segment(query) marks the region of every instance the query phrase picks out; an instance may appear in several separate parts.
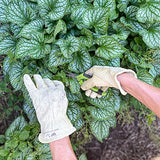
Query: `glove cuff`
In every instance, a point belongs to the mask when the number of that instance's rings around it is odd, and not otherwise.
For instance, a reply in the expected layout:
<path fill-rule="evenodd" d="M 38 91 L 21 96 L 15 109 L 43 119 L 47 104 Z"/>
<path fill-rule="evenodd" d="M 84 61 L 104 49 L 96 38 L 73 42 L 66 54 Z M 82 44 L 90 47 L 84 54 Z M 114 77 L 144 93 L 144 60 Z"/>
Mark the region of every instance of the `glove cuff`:
<path fill-rule="evenodd" d="M 48 131 L 44 133 L 41 132 L 39 135 L 39 137 L 38 137 L 40 142 L 43 143 L 49 143 L 53 141 L 55 141 L 61 139 L 70 135 L 75 131 L 76 131 L 76 130 L 75 126 L 74 128 L 67 116 L 64 119 L 63 117 L 64 121 L 63 123 L 61 120 L 61 123 L 59 123 L 55 121 L 54 120 L 53 129 L 50 131 Z M 58 126 L 55 124 L 59 124 Z M 56 130 L 55 128 L 56 126 Z"/>
<path fill-rule="evenodd" d="M 117 78 L 118 76 L 119 75 L 123 73 L 127 73 L 131 75 L 136 78 L 137 78 L 137 77 L 136 73 L 132 70 L 128 69 L 125 69 L 119 72 L 115 75 L 115 80 L 118 86 L 118 88 L 120 91 L 122 95 L 126 95 L 127 93 L 122 87 L 120 83 Z"/>

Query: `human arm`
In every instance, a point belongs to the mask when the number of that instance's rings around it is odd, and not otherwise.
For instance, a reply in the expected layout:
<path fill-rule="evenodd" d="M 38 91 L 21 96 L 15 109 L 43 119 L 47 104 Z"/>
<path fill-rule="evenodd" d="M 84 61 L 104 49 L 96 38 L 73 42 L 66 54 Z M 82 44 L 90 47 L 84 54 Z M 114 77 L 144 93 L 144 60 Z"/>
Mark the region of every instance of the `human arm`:
<path fill-rule="evenodd" d="M 140 101 L 147 107 L 151 110 L 158 116 L 160 117 L 160 89 L 157 88 L 147 84 L 137 79 L 136 75 L 133 71 L 118 67 L 110 67 L 94 66 L 89 70 L 85 73 L 92 75 L 92 78 L 84 82 L 81 87 L 84 90 L 86 90 L 86 95 L 91 97 L 93 98 L 98 97 L 102 97 L 89 89 L 95 86 L 96 86 L 100 88 L 105 91 L 109 87 L 113 87 L 119 89 L 124 96 L 128 93 L 135 97 L 136 98 Z"/>
<path fill-rule="evenodd" d="M 54 160 L 60 160 L 65 158 L 67 160 L 74 160 L 76 159 L 73 153 L 73 151 L 71 147 L 69 138 L 66 138 L 76 130 L 71 123 L 66 114 L 67 109 L 68 105 L 68 101 L 66 97 L 66 93 L 65 92 L 63 83 L 59 81 L 52 81 L 49 79 L 44 79 L 39 75 L 34 75 L 34 79 L 36 84 L 36 87 L 29 75 L 24 75 L 24 83 L 29 93 L 31 98 L 36 112 L 37 118 L 40 124 L 41 130 L 41 132 L 38 137 L 40 142 L 45 143 L 50 143 L 51 151 L 52 151 L 52 155 L 54 158 Z M 61 152 L 57 149 L 55 148 L 63 149 L 64 152 Z M 64 147 L 69 147 L 67 148 Z"/>
<path fill-rule="evenodd" d="M 69 137 L 68 135 L 67 137 L 65 137 L 59 140 L 55 141 L 53 141 L 49 143 L 53 159 L 56 160 L 77 160 L 72 148 Z"/>
<path fill-rule="evenodd" d="M 122 87 L 126 92 L 130 94 L 137 99 L 147 107 L 160 118 L 160 89 L 152 86 L 141 81 L 130 75 L 126 73 L 123 73 L 117 76 L 118 80 L 120 83 Z"/>

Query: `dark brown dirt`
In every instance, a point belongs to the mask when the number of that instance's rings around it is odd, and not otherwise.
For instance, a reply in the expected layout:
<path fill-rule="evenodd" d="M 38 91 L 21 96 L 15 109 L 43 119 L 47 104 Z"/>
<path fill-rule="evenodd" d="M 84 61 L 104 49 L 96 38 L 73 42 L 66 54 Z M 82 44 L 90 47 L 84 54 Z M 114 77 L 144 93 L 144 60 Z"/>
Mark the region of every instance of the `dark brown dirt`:
<path fill-rule="evenodd" d="M 20 115 L 20 111 L 16 111 L 12 109 L 14 108 L 9 107 L 8 104 L 8 98 L 7 98 L 10 93 L 8 93 L 2 92 L 0 96 L 0 134 L 4 134 L 9 125 L 13 122 L 14 119 Z M 0 82 L 3 81 L 4 81 L 4 77 L 2 69 L 4 56 L 0 56 Z M 11 113 L 10 114 L 8 117 L 6 111 L 7 109 L 9 108 Z M 17 102 L 15 103 L 19 105 L 19 106 L 23 104 L 19 102 Z M 8 87 L 13 90 L 13 89 L 9 83 L 8 86 Z M 13 94 L 15 94 L 15 95 L 19 96 L 20 94 L 18 92 Z"/>
<path fill-rule="evenodd" d="M 116 128 L 110 130 L 110 136 L 103 142 L 105 143 L 101 143 L 94 138 L 91 143 L 90 143 L 86 145 L 87 155 L 88 160 L 148 160 L 158 155 L 160 155 L 160 141 L 160 120 L 158 117 L 154 126 L 156 129 L 152 126 L 152 130 L 157 132 L 153 134 L 148 127 L 144 127 L 146 126 L 144 119 L 137 116 L 136 115 L 136 120 L 134 120 L 132 124 L 125 124 L 124 126 L 120 126 L 122 125 L 118 123 Z M 158 140 L 154 140 L 150 138 L 151 136 L 155 138 L 155 136 Z"/>

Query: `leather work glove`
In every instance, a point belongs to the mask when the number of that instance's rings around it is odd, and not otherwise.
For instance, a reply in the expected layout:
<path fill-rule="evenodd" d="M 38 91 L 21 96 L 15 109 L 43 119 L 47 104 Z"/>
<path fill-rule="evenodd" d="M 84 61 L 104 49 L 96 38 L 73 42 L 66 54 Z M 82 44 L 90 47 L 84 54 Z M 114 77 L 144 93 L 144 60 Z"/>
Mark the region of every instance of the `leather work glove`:
<path fill-rule="evenodd" d="M 125 72 L 137 78 L 136 73 L 133 71 L 129 69 L 126 69 L 118 67 L 100 66 L 93 66 L 93 67 L 84 73 L 91 75 L 93 77 L 83 83 L 81 87 L 84 90 L 86 90 L 86 95 L 91 97 L 92 98 L 96 98 L 96 97 L 100 98 L 102 96 L 90 90 L 90 88 L 95 87 L 95 86 L 99 88 L 104 91 L 106 91 L 109 87 L 113 87 L 119 89 L 122 94 L 124 95 L 128 94 L 122 88 L 119 81 L 117 80 L 117 76 Z"/>
<path fill-rule="evenodd" d="M 39 135 L 39 141 L 43 143 L 49 143 L 56 140 L 61 139 L 71 134 L 76 130 L 71 123 L 66 114 L 68 103 L 63 83 L 59 81 L 52 81 L 49 79 L 44 79 L 39 75 L 34 75 L 34 79 L 36 84 L 36 87 L 34 84 L 29 75 L 25 74 L 27 75 L 24 75 L 24 83 L 29 93 L 36 111 L 37 118 L 40 124 L 41 128 L 41 132 Z"/>

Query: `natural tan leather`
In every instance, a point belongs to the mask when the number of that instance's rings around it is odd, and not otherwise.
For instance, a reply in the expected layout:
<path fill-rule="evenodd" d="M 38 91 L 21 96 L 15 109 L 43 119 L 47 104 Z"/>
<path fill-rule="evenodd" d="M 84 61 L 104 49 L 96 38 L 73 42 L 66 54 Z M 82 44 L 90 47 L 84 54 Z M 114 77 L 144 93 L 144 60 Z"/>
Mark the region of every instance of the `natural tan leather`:
<path fill-rule="evenodd" d="M 133 71 L 129 69 L 125 69 L 120 67 L 99 66 L 95 66 L 93 67 L 84 73 L 92 75 L 92 78 L 91 78 L 83 83 L 81 87 L 84 90 L 86 90 L 86 95 L 91 97 L 92 98 L 96 98 L 96 97 L 100 98 L 101 96 L 94 92 L 89 89 L 95 86 L 102 89 L 102 90 L 106 91 L 108 87 L 113 87 L 119 89 L 122 94 L 125 95 L 128 93 L 124 91 L 120 84 L 120 83 L 117 78 L 118 75 L 123 73 L 125 72 L 137 78 L 136 73 Z"/>
<path fill-rule="evenodd" d="M 41 132 L 39 136 L 39 141 L 43 143 L 49 143 L 56 140 L 63 138 L 71 134 L 76 130 L 71 123 L 66 114 L 68 103 L 65 92 L 63 83 L 59 81 L 52 81 L 49 79 L 44 79 L 39 75 L 34 75 L 34 79 L 36 83 L 36 87 L 34 84 L 29 75 L 24 75 L 24 83 L 29 93 L 36 111 L 37 118 L 40 124 L 41 128 Z"/>

